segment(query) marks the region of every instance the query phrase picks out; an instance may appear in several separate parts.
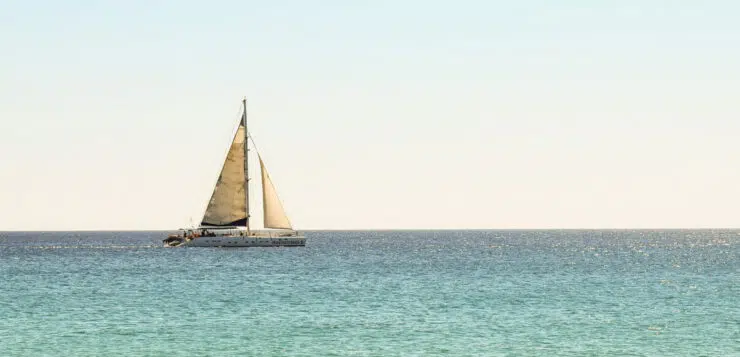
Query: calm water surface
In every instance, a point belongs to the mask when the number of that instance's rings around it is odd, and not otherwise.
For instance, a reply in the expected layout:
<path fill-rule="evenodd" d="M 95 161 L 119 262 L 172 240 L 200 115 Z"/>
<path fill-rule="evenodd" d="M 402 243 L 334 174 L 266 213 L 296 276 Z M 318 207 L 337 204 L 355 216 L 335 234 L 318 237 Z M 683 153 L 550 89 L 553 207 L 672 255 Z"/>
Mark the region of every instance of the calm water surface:
<path fill-rule="evenodd" d="M 740 356 L 740 231 L 398 231 L 308 232 L 306 248 L 160 248 L 165 232 L 0 232 L 0 356 L 12 356 L 504 356 Z"/>

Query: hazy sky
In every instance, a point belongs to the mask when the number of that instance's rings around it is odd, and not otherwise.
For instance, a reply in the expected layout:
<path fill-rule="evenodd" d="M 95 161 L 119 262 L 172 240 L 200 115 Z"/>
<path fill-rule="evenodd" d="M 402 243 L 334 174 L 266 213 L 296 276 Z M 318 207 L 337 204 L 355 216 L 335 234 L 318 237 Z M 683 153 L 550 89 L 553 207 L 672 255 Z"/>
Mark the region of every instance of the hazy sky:
<path fill-rule="evenodd" d="M 248 96 L 251 129 L 292 222 L 298 229 L 343 228 L 570 228 L 739 227 L 740 219 L 740 4 L 736 1 L 574 1 L 402 1 L 5 1 L 0 7 L 0 230 L 106 229 L 174 229 L 200 220 L 238 118 L 241 97 Z"/>

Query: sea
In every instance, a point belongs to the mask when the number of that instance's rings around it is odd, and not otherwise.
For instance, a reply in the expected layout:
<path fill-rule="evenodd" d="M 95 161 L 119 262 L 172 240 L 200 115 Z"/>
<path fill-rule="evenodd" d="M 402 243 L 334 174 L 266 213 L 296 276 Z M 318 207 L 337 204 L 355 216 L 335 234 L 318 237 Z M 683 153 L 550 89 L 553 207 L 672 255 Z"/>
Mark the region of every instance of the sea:
<path fill-rule="evenodd" d="M 168 232 L 0 232 L 0 356 L 740 356 L 740 230 L 390 230 L 386 231 L 308 231 L 306 247 L 276 248 L 163 248 L 161 242 Z"/>

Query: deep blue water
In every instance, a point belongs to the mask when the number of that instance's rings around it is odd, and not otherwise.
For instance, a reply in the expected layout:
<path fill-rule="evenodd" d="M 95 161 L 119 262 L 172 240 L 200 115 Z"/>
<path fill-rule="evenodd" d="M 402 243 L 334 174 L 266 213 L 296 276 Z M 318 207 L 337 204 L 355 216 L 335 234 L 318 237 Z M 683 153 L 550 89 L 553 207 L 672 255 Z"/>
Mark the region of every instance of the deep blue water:
<path fill-rule="evenodd" d="M 305 248 L 160 248 L 160 241 L 167 232 L 0 232 L 0 356 L 505 356 L 740 356 L 740 230 L 610 231 L 469 231 L 396 231 L 308 232 Z"/>

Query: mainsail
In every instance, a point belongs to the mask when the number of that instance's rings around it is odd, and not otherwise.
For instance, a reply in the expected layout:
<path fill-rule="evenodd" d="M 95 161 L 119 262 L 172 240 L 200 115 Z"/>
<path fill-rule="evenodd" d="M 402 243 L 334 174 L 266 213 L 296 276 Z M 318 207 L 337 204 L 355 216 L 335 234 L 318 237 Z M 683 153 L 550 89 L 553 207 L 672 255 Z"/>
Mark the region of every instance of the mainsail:
<path fill-rule="evenodd" d="M 264 228 L 287 229 L 293 229 L 280 201 L 277 195 L 277 193 L 264 164 L 260 156 L 259 158 L 262 181 L 263 204 Z"/>
<path fill-rule="evenodd" d="M 201 226 L 245 226 L 247 222 L 247 215 L 248 209 L 246 201 L 245 180 L 245 150 L 246 140 L 244 123 L 242 122 L 237 130 L 228 153 L 221 172 L 202 220 Z"/>

